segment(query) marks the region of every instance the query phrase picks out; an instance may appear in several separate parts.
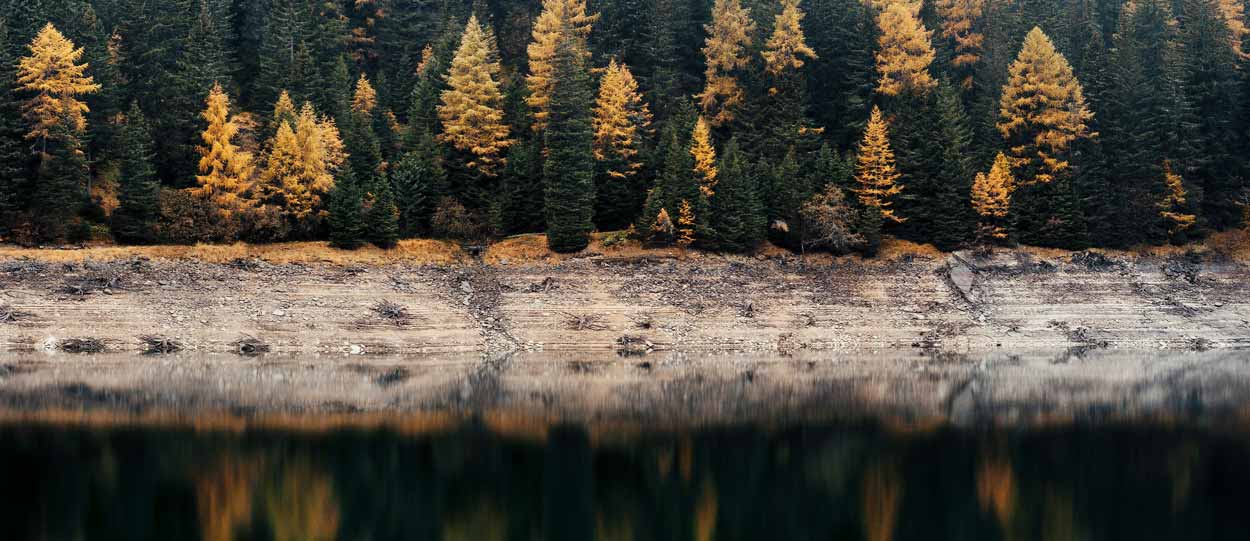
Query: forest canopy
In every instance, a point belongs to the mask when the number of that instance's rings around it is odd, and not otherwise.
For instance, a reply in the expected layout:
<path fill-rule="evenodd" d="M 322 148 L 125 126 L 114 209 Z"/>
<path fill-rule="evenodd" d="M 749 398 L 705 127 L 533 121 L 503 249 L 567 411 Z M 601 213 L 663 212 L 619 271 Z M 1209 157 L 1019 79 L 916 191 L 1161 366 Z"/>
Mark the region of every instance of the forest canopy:
<path fill-rule="evenodd" d="M 541 231 L 554 251 L 580 251 L 595 231 L 652 244 L 742 253 L 768 241 L 787 248 L 874 252 L 883 234 L 952 249 L 981 244 L 1019 243 L 1075 249 L 1184 242 L 1250 222 L 1250 22 L 1241 0 L 170 0 L 0 0 L 0 240 L 30 245 L 93 240 L 123 243 L 268 242 L 329 239 L 336 247 L 393 246 L 402 238 L 426 236 L 476 242 Z"/>

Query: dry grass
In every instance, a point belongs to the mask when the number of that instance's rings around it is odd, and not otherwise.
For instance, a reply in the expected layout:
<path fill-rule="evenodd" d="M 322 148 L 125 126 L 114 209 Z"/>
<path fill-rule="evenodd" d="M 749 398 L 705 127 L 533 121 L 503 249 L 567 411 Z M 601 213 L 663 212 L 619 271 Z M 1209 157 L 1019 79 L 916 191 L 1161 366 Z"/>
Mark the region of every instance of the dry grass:
<path fill-rule="evenodd" d="M 0 246 L 0 258 L 28 258 L 51 262 L 80 262 L 84 260 L 105 261 L 124 259 L 137 256 L 167 260 L 190 259 L 214 263 L 228 263 L 241 259 L 259 259 L 272 264 L 311 263 L 325 263 L 345 265 L 356 264 L 371 264 L 375 265 L 399 263 L 420 264 L 454 264 L 464 260 L 465 256 L 456 244 L 439 240 L 414 239 L 401 241 L 394 250 L 384 250 L 373 247 L 350 251 L 331 248 L 327 242 L 297 242 L 257 245 L 238 243 L 228 245 L 162 246 L 95 246 L 78 249 L 29 249 L 10 246 Z"/>
<path fill-rule="evenodd" d="M 942 259 L 946 255 L 931 244 L 922 244 L 906 240 L 897 239 L 892 237 L 883 237 L 877 258 L 886 261 L 893 261 L 908 256 L 922 258 Z"/>

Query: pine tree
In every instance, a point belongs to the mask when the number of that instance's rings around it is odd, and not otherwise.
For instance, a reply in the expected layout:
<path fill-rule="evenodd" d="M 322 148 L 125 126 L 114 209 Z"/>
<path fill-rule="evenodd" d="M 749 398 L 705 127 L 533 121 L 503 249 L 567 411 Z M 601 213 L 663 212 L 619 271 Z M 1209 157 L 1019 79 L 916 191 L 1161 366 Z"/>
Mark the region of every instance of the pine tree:
<path fill-rule="evenodd" d="M 819 148 L 819 135 L 824 131 L 812 125 L 807 115 L 809 106 L 805 74 L 800 71 L 808 61 L 818 59 L 814 51 L 807 45 L 801 24 L 805 14 L 799 9 L 797 1 L 785 0 L 781 4 L 782 9 L 774 19 L 774 29 L 761 54 L 765 61 L 764 72 L 752 74 L 757 78 L 749 85 L 755 95 L 748 114 L 738 122 L 735 131 L 740 134 L 742 147 L 759 160 L 766 160 L 775 164 L 777 160 L 792 148 L 802 157 Z"/>
<path fill-rule="evenodd" d="M 366 76 L 362 72 L 354 87 L 351 109 L 354 113 L 366 115 L 373 115 L 378 103 L 378 97 L 377 92 Z"/>
<path fill-rule="evenodd" d="M 363 206 L 363 191 L 356 178 L 352 167 L 344 167 L 338 172 L 335 185 L 329 195 L 328 222 L 330 230 L 330 244 L 335 247 L 345 249 L 357 249 L 366 241 L 367 228 Z"/>
<path fill-rule="evenodd" d="M 551 61 L 554 67 L 545 136 L 547 158 L 544 169 L 545 201 L 548 245 L 555 252 L 575 252 L 586 248 L 593 228 L 594 194 L 594 131 L 591 118 L 592 88 L 584 42 L 576 36 L 566 36 L 559 41 Z"/>
<path fill-rule="evenodd" d="M 795 249 L 800 248 L 804 236 L 803 223 L 800 214 L 802 204 L 812 194 L 812 188 L 808 185 L 806 177 L 802 173 L 795 149 L 791 148 L 771 172 L 767 199 L 769 210 L 770 229 L 772 233 L 772 241 L 779 245 Z"/>
<path fill-rule="evenodd" d="M 925 96 L 906 95 L 895 99 L 893 105 L 898 112 L 891 120 L 891 145 L 895 152 L 897 168 L 902 175 L 901 182 L 907 186 L 907 194 L 899 199 L 895 212 L 908 220 L 894 231 L 896 235 L 914 241 L 931 243 L 943 250 L 954 250 L 962 245 L 973 231 L 974 221 L 968 205 L 968 195 L 974 174 L 971 156 L 971 132 L 959 91 L 944 80 L 937 91 Z"/>
<path fill-rule="evenodd" d="M 750 65 L 749 49 L 756 26 L 748 11 L 742 7 L 739 0 L 716 0 L 712 10 L 712 22 L 705 27 L 707 37 L 703 51 L 707 66 L 705 74 L 706 83 L 703 91 L 698 97 L 704 113 L 713 125 L 720 126 L 734 119 L 745 98 L 745 93 L 738 80 L 738 72 Z"/>
<path fill-rule="evenodd" d="M 964 89 L 971 89 L 973 84 L 973 66 L 981 60 L 981 53 L 985 37 L 978 29 L 986 6 L 986 0 L 937 0 L 936 5 L 937 11 L 941 18 L 942 36 L 953 44 L 953 56 L 950 60 L 951 67 L 959 76 L 960 83 Z"/>
<path fill-rule="evenodd" d="M 904 0 L 889 0 L 878 16 L 878 25 L 880 32 L 876 62 L 879 79 L 877 91 L 885 96 L 897 96 L 901 94 L 924 95 L 936 88 L 937 83 L 930 74 L 929 68 L 936 56 L 931 43 L 932 32 L 926 29 L 919 17 L 920 4 Z"/>
<path fill-rule="evenodd" d="M 86 186 L 89 180 L 89 170 L 84 148 L 79 138 L 80 131 L 73 128 L 76 121 L 72 111 L 66 111 L 60 120 L 48 123 L 47 134 L 43 139 L 40 163 L 35 183 L 38 188 L 31 201 L 31 214 L 39 239 L 43 241 L 57 241 L 65 238 L 70 225 L 87 200 Z"/>
<path fill-rule="evenodd" d="M 426 130 L 418 139 L 414 149 L 404 156 L 390 171 L 391 181 L 400 215 L 400 236 L 410 238 L 429 232 L 429 220 L 433 212 L 435 200 L 446 191 L 446 176 L 441 164 L 441 157 L 431 135 Z"/>
<path fill-rule="evenodd" d="M 1237 118 L 1227 112 L 1234 111 L 1245 98 L 1238 82 L 1239 67 L 1244 56 L 1241 43 L 1246 34 L 1244 12 L 1240 3 L 1229 0 L 1186 0 L 1182 3 L 1181 32 L 1184 96 L 1195 124 L 1193 148 L 1191 181 L 1202 195 L 1202 215 L 1210 226 L 1219 229 L 1240 225 L 1241 213 L 1239 198 L 1246 184 L 1244 176 L 1248 173 L 1239 154 L 1246 136 L 1239 132 Z"/>
<path fill-rule="evenodd" d="M 978 229 L 978 238 L 983 241 L 1005 241 L 1009 235 L 1007 219 L 1011 208 L 1011 200 L 1016 183 L 1006 156 L 1000 152 L 988 174 L 977 173 L 970 196 L 972 207 L 980 218 Z"/>
<path fill-rule="evenodd" d="M 856 167 L 856 180 L 858 187 L 855 191 L 862 206 L 869 208 L 876 209 L 882 219 L 900 223 L 905 220 L 895 215 L 892 208 L 895 196 L 902 193 L 904 187 L 898 184 L 900 176 L 895 166 L 894 155 L 889 143 L 889 127 L 879 108 L 874 107 L 862 141 L 858 150 L 858 161 Z"/>
<path fill-rule="evenodd" d="M 812 104 L 811 111 L 816 124 L 826 128 L 826 139 L 839 149 L 851 148 L 859 138 L 869 114 L 876 87 L 875 52 L 878 29 L 872 10 L 862 0 L 810 0 L 810 41 L 814 50 L 827 51 L 814 61 L 807 72 Z"/>
<path fill-rule="evenodd" d="M 500 68 L 492 34 L 481 27 L 475 16 L 470 18 L 451 66 L 447 79 L 448 89 L 443 92 L 438 113 L 444 130 L 439 139 L 467 156 L 462 167 L 470 172 L 485 177 L 493 177 L 506 161 L 502 153 L 513 142 L 508 137 L 510 128 L 503 122 L 502 97 L 498 80 Z"/>
<path fill-rule="evenodd" d="M 15 86 L 16 77 L 15 70 L 17 62 L 9 42 L 8 26 L 0 18 L 0 238 L 6 238 L 17 217 L 17 213 L 24 209 L 24 193 L 29 172 L 30 154 L 27 144 L 23 140 L 25 134 L 20 122 L 21 105 L 12 91 Z"/>
<path fill-rule="evenodd" d="M 609 231 L 626 227 L 636 215 L 639 203 L 636 184 L 638 175 L 643 166 L 641 155 L 643 139 L 651 125 L 651 113 L 638 90 L 638 85 L 629 69 L 613 60 L 609 64 L 601 78 L 599 92 L 595 105 L 593 125 L 595 131 L 594 152 L 598 164 L 596 176 L 596 223 L 602 230 Z"/>
<path fill-rule="evenodd" d="M 366 209 L 365 213 L 366 233 L 369 242 L 380 248 L 390 249 L 396 246 L 400 237 L 400 212 L 396 204 L 393 192 L 388 181 L 380 175 L 375 175 L 366 197 Z"/>
<path fill-rule="evenodd" d="M 238 147 L 235 140 L 239 130 L 238 120 L 230 113 L 230 99 L 219 84 L 213 86 L 206 101 L 206 110 L 201 114 L 207 125 L 201 136 L 203 143 L 199 148 L 200 157 L 197 180 L 199 186 L 192 191 L 196 196 L 212 201 L 217 208 L 229 214 L 251 206 L 247 193 L 251 188 L 253 171 L 252 156 Z"/>
<path fill-rule="evenodd" d="M 121 148 L 124 153 L 121 166 L 121 182 L 119 196 L 119 206 L 111 216 L 111 227 L 114 237 L 120 242 L 141 244 L 156 241 L 154 227 L 160 215 L 159 191 L 160 185 L 153 162 L 154 155 L 151 131 L 147 121 L 137 103 L 132 104 L 121 131 Z"/>
<path fill-rule="evenodd" d="M 140 96 L 141 104 L 148 103 L 152 113 L 158 113 L 151 119 L 158 167 L 163 178 L 183 178 L 196 167 L 198 134 L 202 128 L 199 115 L 204 99 L 215 83 L 221 83 L 225 89 L 233 89 L 232 70 L 226 43 L 229 32 L 226 8 L 214 5 L 213 0 L 198 0 L 198 13 L 179 47 L 170 45 L 169 49 L 180 51 L 171 70 L 169 81 L 159 89 L 158 98 L 154 100 Z M 122 48 L 130 42 L 123 36 L 119 36 Z M 160 110 L 154 110 L 158 102 Z"/>
<path fill-rule="evenodd" d="M 998 129 L 1010 147 L 1009 157 L 1013 162 L 1013 169 L 1019 171 L 1023 183 L 1048 182 L 1070 166 L 1067 156 L 1072 142 L 1088 136 L 1087 123 L 1092 117 L 1086 105 L 1083 90 L 1066 59 L 1056 50 L 1052 41 L 1036 26 L 1026 37 L 1022 50 L 1010 68 L 1010 78 L 1002 93 Z"/>
<path fill-rule="evenodd" d="M 508 162 L 503 177 L 503 193 L 506 198 L 502 207 L 504 229 L 507 234 L 534 233 L 546 231 L 543 146 L 537 137 L 521 141 L 509 148 Z"/>
<path fill-rule="evenodd" d="M 699 182 L 700 190 L 704 197 L 712 197 L 717 183 L 716 154 L 711 138 L 710 126 L 704 117 L 700 116 L 697 120 L 691 138 L 690 152 L 694 162 L 694 171 Z"/>
<path fill-rule="evenodd" d="M 696 219 L 706 220 L 706 215 L 699 210 L 706 207 L 706 199 L 701 192 L 699 181 L 694 168 L 694 161 L 686 141 L 680 136 L 675 122 L 670 122 L 660 137 L 660 147 L 655 154 L 662 160 L 654 186 L 648 193 L 640 223 L 648 226 L 656 223 L 659 213 L 671 208 L 675 213 L 680 209 L 681 201 L 690 201 L 695 205 Z M 648 227 L 638 227 L 645 232 Z M 652 241 L 659 243 L 658 239 Z"/>
<path fill-rule="evenodd" d="M 587 15 L 585 0 L 544 0 L 542 12 L 534 23 L 533 42 L 527 47 L 530 72 L 526 79 L 530 93 L 527 102 L 534 112 L 533 130 L 540 132 L 545 129 L 550 112 L 552 95 L 555 83 L 555 61 L 557 48 L 562 41 L 571 39 L 578 42 L 577 50 L 589 57 L 587 41 L 593 23 L 598 20 L 598 15 Z"/>
<path fill-rule="evenodd" d="M 70 131 L 79 135 L 85 131 L 88 108 L 78 97 L 99 91 L 100 87 L 86 72 L 88 65 L 78 63 L 83 55 L 83 48 L 78 48 L 55 28 L 54 24 L 48 23 L 29 45 L 30 55 L 21 58 L 18 64 L 17 83 L 18 89 L 32 95 L 23 108 L 29 127 L 27 138 L 38 140 L 46 147 L 46 141 L 58 123 L 68 121 Z"/>
<path fill-rule="evenodd" d="M 310 97 L 308 93 L 317 77 L 309 64 L 312 60 L 307 40 L 311 38 L 312 31 L 310 18 L 311 10 L 307 9 L 307 0 L 269 0 L 269 7 L 263 11 L 264 24 L 259 45 L 256 54 L 258 58 L 258 69 L 250 94 L 253 105 L 275 103 L 282 89 L 290 91 L 294 99 L 303 101 Z"/>
<path fill-rule="evenodd" d="M 719 164 L 717 189 L 710 201 L 711 229 L 714 233 L 711 245 L 715 249 L 733 252 L 746 252 L 754 249 L 764 240 L 766 221 L 759 197 L 754 169 L 740 149 L 736 139 L 731 139 L 726 145 Z"/>

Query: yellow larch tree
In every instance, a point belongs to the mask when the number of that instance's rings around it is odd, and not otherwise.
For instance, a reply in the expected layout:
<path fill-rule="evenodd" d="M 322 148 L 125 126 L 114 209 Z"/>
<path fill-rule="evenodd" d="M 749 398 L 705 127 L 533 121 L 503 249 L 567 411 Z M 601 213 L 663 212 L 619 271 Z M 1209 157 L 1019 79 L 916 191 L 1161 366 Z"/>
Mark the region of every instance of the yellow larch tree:
<path fill-rule="evenodd" d="M 688 200 L 682 200 L 678 215 L 676 243 L 681 249 L 685 250 L 695 242 L 696 231 L 695 226 L 696 221 L 692 205 Z"/>
<path fill-rule="evenodd" d="M 599 16 L 586 14 L 586 0 L 543 0 L 543 9 L 534 23 L 532 34 L 533 41 L 527 47 L 530 74 L 525 78 L 530 94 L 525 101 L 533 110 L 534 119 L 533 130 L 540 132 L 545 129 L 548 118 L 555 66 L 553 62 L 556 52 L 557 44 L 566 37 L 585 41 L 591 32 L 592 26 Z M 589 47 L 574 47 L 583 54 L 589 55 Z"/>
<path fill-rule="evenodd" d="M 980 61 L 985 35 L 975 30 L 975 26 L 984 14 L 987 0 L 937 0 L 935 6 L 941 19 L 942 36 L 953 42 L 955 55 L 951 60 L 952 66 L 958 69 L 966 69 Z M 971 74 L 967 74 L 962 81 L 963 88 L 971 88 L 972 84 Z"/>
<path fill-rule="evenodd" d="M 275 131 L 277 126 L 285 123 L 293 126 L 297 118 L 296 108 L 294 103 L 290 96 L 288 91 L 282 90 L 275 105 L 272 119 Z"/>
<path fill-rule="evenodd" d="M 1196 216 L 1184 212 L 1187 201 L 1187 191 L 1184 186 L 1183 178 L 1174 169 L 1170 161 L 1164 161 L 1163 168 L 1164 191 L 1161 199 L 1157 204 L 1160 216 L 1166 223 L 1171 235 L 1190 229 L 1196 222 Z"/>
<path fill-rule="evenodd" d="M 1009 79 L 1002 92 L 997 128 L 1009 146 L 1009 155 L 1014 170 L 1021 172 L 1021 183 L 1049 182 L 1058 174 L 1070 168 L 1064 156 L 1073 142 L 1089 135 L 1087 124 L 1093 117 L 1087 106 L 1082 87 L 1077 80 L 1070 65 L 1040 28 L 1035 27 L 1027 36 L 1021 51 L 1009 69 Z"/>
<path fill-rule="evenodd" d="M 858 148 L 859 152 L 855 177 L 858 187 L 854 190 L 863 206 L 879 209 L 883 218 L 899 223 L 905 221 L 893 213 L 893 198 L 902 192 L 903 186 L 897 183 L 901 176 L 896 167 L 894 154 L 890 145 L 888 124 L 879 108 L 874 106 L 863 139 Z"/>
<path fill-rule="evenodd" d="M 318 118 L 311 104 L 305 103 L 293 127 L 290 123 L 281 123 L 271 144 L 265 171 L 261 175 L 265 198 L 280 200 L 286 212 L 300 222 L 306 222 L 320 211 L 322 198 L 334 187 L 334 174 L 344 162 L 345 156 L 337 128 L 332 121 Z"/>
<path fill-rule="evenodd" d="M 627 178 L 637 173 L 644 166 L 638 158 L 641 139 L 644 132 L 650 128 L 652 118 L 648 105 L 643 101 L 637 82 L 626 65 L 611 60 L 601 78 L 600 87 L 594 109 L 593 127 L 594 131 L 594 155 L 597 161 L 613 163 L 607 172 L 613 178 Z"/>
<path fill-rule="evenodd" d="M 352 111 L 360 114 L 370 115 L 377 106 L 377 92 L 363 73 L 362 73 L 355 86 L 352 102 Z"/>
<path fill-rule="evenodd" d="M 706 62 L 706 82 L 704 90 L 697 96 L 705 114 L 714 125 L 721 126 L 735 118 L 737 110 L 744 102 L 744 92 L 739 83 L 736 72 L 748 66 L 750 62 L 747 49 L 751 44 L 751 38 L 756 28 L 748 10 L 742 7 L 740 0 L 716 0 L 713 7 L 711 23 L 704 27 L 707 34 L 703 51 Z"/>
<path fill-rule="evenodd" d="M 709 124 L 704 117 L 700 116 L 697 120 L 692 133 L 690 152 L 694 160 L 694 170 L 700 185 L 700 190 L 705 197 L 712 197 L 717 182 L 716 153 L 711 137 Z"/>
<path fill-rule="evenodd" d="M 253 166 L 251 154 L 241 150 L 234 141 L 239 132 L 239 125 L 235 117 L 230 114 L 230 99 L 219 84 L 214 84 L 206 101 L 206 109 L 201 115 L 208 125 L 202 135 L 203 145 L 199 147 L 200 159 L 198 168 L 200 173 L 197 177 L 198 187 L 191 190 L 193 194 L 211 201 L 220 209 L 228 214 L 249 207 L 252 203 L 246 196 L 252 185 Z"/>
<path fill-rule="evenodd" d="M 887 96 L 897 96 L 903 94 L 924 95 L 937 87 L 937 82 L 929 72 L 936 55 L 931 42 L 932 32 L 926 29 L 919 16 L 920 3 L 913 3 L 908 0 L 891 0 L 883 5 L 877 19 L 880 34 L 878 38 L 879 47 L 876 56 L 876 66 L 879 77 L 877 92 Z"/>
<path fill-rule="evenodd" d="M 972 207 L 980 218 L 979 231 L 983 238 L 999 240 L 1007 239 L 1008 235 L 1004 222 L 1010 212 L 1011 200 L 1015 187 L 1015 181 L 1008 158 L 1001 151 L 997 156 L 988 174 L 977 173 L 972 187 L 970 196 Z"/>
<path fill-rule="evenodd" d="M 471 15 L 447 76 L 448 88 L 442 93 L 438 114 L 444 130 L 440 136 L 440 140 L 473 157 L 467 166 L 485 176 L 493 177 L 506 162 L 503 152 L 512 142 L 501 105 L 503 100 L 498 79 L 500 67 L 493 34 L 482 27 L 475 16 Z"/>
<path fill-rule="evenodd" d="M 761 53 L 765 61 L 767 73 L 776 76 L 790 70 L 796 70 L 803 67 L 804 61 L 801 57 L 817 59 L 815 51 L 807 45 L 801 24 L 805 14 L 799 7 L 799 0 L 781 0 L 782 9 L 775 19 L 774 30 Z"/>
<path fill-rule="evenodd" d="M 31 127 L 26 138 L 46 140 L 52 129 L 67 120 L 71 124 L 70 129 L 77 132 L 85 131 L 88 106 L 77 97 L 97 92 L 101 88 L 87 72 L 88 64 L 79 62 L 85 52 L 59 32 L 53 24 L 47 23 L 29 45 L 30 54 L 19 59 L 16 82 L 18 89 L 34 95 L 23 105 L 23 112 Z"/>
<path fill-rule="evenodd" d="M 270 150 L 266 160 L 265 168 L 260 175 L 261 183 L 258 190 L 263 200 L 270 201 L 280 196 L 284 201 L 281 203 L 285 206 L 289 188 L 298 186 L 298 176 L 303 167 L 303 157 L 292 125 L 287 122 L 283 122 L 278 125 L 276 133 L 269 145 Z"/>
<path fill-rule="evenodd" d="M 675 231 L 675 227 L 670 215 L 666 208 L 661 208 L 650 228 L 652 242 L 668 243 L 674 237 Z"/>
<path fill-rule="evenodd" d="M 1218 7 L 1230 31 L 1231 45 L 1236 53 L 1243 59 L 1250 59 L 1250 55 L 1244 49 L 1244 39 L 1250 32 L 1250 28 L 1247 27 L 1244 0 L 1218 0 Z"/>

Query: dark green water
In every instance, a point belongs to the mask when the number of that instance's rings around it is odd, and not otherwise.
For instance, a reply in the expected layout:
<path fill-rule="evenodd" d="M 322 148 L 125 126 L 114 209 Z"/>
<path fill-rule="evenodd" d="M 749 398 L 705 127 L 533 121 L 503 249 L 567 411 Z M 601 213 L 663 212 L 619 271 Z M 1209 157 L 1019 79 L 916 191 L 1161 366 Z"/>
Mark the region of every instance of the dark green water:
<path fill-rule="evenodd" d="M 11 540 L 496 539 L 862 539 L 870 541 L 968 539 L 1051 540 L 1250 539 L 1250 512 L 1242 495 L 1250 486 L 1250 440 L 1241 435 L 1182 429 L 1111 427 L 991 432 L 943 430 L 903 433 L 868 427 L 814 426 L 763 429 L 749 426 L 650 435 L 597 437 L 581 427 L 557 427 L 545 437 L 504 437 L 471 425 L 435 435 L 403 436 L 389 432 L 351 430 L 319 434 L 272 432 L 225 433 L 159 429 L 92 429 L 13 425 L 0 428 L 0 538 Z"/>

